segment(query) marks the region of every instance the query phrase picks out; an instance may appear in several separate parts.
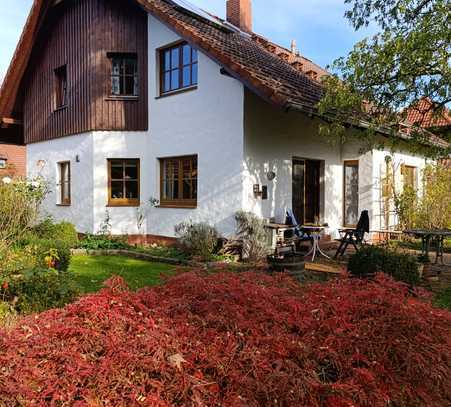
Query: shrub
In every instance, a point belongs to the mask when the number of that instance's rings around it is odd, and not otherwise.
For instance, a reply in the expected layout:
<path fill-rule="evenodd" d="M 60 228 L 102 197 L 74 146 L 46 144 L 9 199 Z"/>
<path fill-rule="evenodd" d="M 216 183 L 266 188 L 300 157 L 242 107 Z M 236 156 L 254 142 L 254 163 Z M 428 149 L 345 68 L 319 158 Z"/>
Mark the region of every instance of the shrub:
<path fill-rule="evenodd" d="M 66 241 L 60 240 L 35 238 L 28 241 L 28 246 L 31 250 L 32 254 L 36 257 L 36 266 L 40 268 L 53 268 L 60 271 L 67 271 L 70 265 L 71 253 L 71 248 Z"/>
<path fill-rule="evenodd" d="M 178 236 L 181 247 L 188 253 L 191 255 L 200 257 L 204 260 L 210 260 L 216 251 L 218 244 L 219 234 L 215 228 L 206 223 L 197 223 L 185 222 L 176 226 L 175 229 L 176 235 Z"/>
<path fill-rule="evenodd" d="M 1 305 L 3 314 L 10 307 L 21 313 L 36 312 L 53 307 L 61 306 L 72 300 L 76 293 L 70 274 L 66 272 L 69 266 L 71 255 L 70 248 L 74 246 L 78 240 L 75 228 L 71 224 L 64 222 L 55 225 L 51 219 L 46 219 L 42 223 L 35 225 L 39 211 L 39 207 L 46 193 L 46 187 L 44 183 L 36 181 L 30 182 L 23 180 L 11 180 L 7 179 L 0 183 L 0 280 L 1 285 L 0 292 Z"/>
<path fill-rule="evenodd" d="M 52 308 L 61 307 L 74 300 L 78 292 L 74 280 L 69 272 L 62 272 L 52 269 L 35 269 L 26 272 L 9 280 L 8 284 L 8 288 L 4 290 L 4 295 L 11 305 L 11 302 L 18 313 L 25 313 L 40 312 Z"/>
<path fill-rule="evenodd" d="M 0 249 L 0 278 L 14 274 L 19 274 L 25 270 L 33 269 L 37 264 L 37 260 L 33 248 L 29 246 L 23 247 L 15 246 L 2 249 Z"/>
<path fill-rule="evenodd" d="M 379 272 L 385 273 L 391 276 L 396 280 L 404 282 L 411 285 L 417 285 L 420 281 L 419 265 L 414 257 L 407 254 L 397 252 L 380 247 L 374 246 L 364 246 L 355 254 L 351 257 L 348 268 L 352 275 L 362 277 L 373 275 Z"/>
<path fill-rule="evenodd" d="M 0 243 L 5 246 L 12 246 L 26 234 L 30 230 L 38 215 L 39 207 L 46 193 L 46 186 L 41 182 L 36 181 L 30 182 L 23 180 L 11 180 L 6 177 L 0 181 Z"/>
<path fill-rule="evenodd" d="M 68 222 L 54 223 L 52 218 L 48 217 L 32 229 L 31 233 L 35 236 L 42 239 L 52 239 L 62 241 L 66 243 L 69 247 L 73 248 L 77 246 L 79 241 L 77 232 L 74 225 Z"/>
<path fill-rule="evenodd" d="M 435 165 L 428 165 L 423 171 L 422 177 L 423 189 L 418 197 L 417 192 L 411 188 L 407 188 L 400 194 L 394 196 L 395 209 L 399 218 L 400 226 L 402 228 L 437 229 L 447 229 L 451 228 L 451 168 L 445 164 L 438 163 Z"/>
<path fill-rule="evenodd" d="M 313 407 L 362 406 L 448 406 L 451 398 L 450 350 L 451 346 L 451 313 L 433 308 L 426 299 L 410 297 L 406 287 L 380 274 L 373 280 L 346 279 L 302 287 L 288 277 L 280 275 L 274 277 L 256 273 L 218 273 L 206 276 L 198 273 L 186 273 L 173 278 L 164 286 L 130 293 L 117 277 L 99 294 L 87 296 L 61 310 L 55 310 L 21 321 L 20 327 L 0 335 L 0 405 L 16 405 L 18 400 L 24 405 L 75 405 L 80 404 L 170 406 L 309 406 Z"/>
<path fill-rule="evenodd" d="M 125 237 L 115 237 L 110 235 L 96 234 L 98 235 L 90 234 L 86 234 L 79 243 L 78 247 L 82 249 L 89 250 L 118 250 L 131 248 Z"/>
<path fill-rule="evenodd" d="M 237 223 L 237 235 L 243 242 L 243 249 L 242 258 L 251 261 L 257 261 L 259 260 L 268 254 L 267 241 L 267 235 L 264 226 L 263 220 L 252 213 L 243 211 L 238 211 L 235 215 L 235 219 Z"/>
<path fill-rule="evenodd" d="M 451 229 L 451 167 L 445 164 L 439 164 L 434 166 L 430 165 L 426 167 L 423 173 L 423 179 L 424 189 L 422 197 L 419 204 L 418 222 L 416 227 L 430 229 L 438 228 L 439 229 Z"/>
<path fill-rule="evenodd" d="M 410 186 L 406 186 L 401 194 L 395 198 L 395 206 L 399 221 L 398 227 L 402 230 L 412 229 L 415 228 L 418 223 L 418 212 L 417 208 L 418 200 L 417 191 Z"/>

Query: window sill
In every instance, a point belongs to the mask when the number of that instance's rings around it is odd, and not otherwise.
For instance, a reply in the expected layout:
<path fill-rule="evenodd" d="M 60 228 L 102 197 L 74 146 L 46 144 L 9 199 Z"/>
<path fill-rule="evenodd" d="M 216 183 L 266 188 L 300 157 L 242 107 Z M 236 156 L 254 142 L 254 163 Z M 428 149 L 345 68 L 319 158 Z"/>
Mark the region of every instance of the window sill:
<path fill-rule="evenodd" d="M 177 204 L 175 203 L 173 204 L 161 204 L 155 207 L 157 207 L 157 208 L 176 209 L 189 209 L 187 210 L 197 209 L 197 204 L 185 204 L 181 203 Z"/>
<path fill-rule="evenodd" d="M 172 91 L 170 92 L 162 93 L 158 96 L 154 98 L 157 99 L 157 100 L 163 98 L 179 94 L 191 91 L 197 90 L 198 86 L 196 85 L 188 87 L 187 87 Z"/>
<path fill-rule="evenodd" d="M 69 203 L 59 203 L 57 204 L 56 205 L 56 206 L 61 207 L 69 207 L 72 205 Z"/>
<path fill-rule="evenodd" d="M 139 96 L 127 96 L 123 95 L 125 96 L 110 96 L 105 98 L 106 101 L 137 101 L 139 100 Z"/>

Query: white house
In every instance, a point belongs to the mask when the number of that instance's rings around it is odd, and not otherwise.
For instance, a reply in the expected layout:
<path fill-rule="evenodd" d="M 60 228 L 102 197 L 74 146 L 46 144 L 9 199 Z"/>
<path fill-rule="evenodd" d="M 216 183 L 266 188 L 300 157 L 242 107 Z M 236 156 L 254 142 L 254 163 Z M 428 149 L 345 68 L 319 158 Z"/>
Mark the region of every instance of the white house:
<path fill-rule="evenodd" d="M 393 225 L 384 195 L 383 181 L 391 169 L 386 157 L 392 156 L 399 182 L 419 185 L 419 177 L 427 159 L 401 151 L 361 151 L 362 146 L 355 143 L 334 146 L 318 135 L 321 118 L 315 113 L 315 106 L 321 96 L 320 78 L 327 74 L 323 69 L 299 54 L 294 46 L 288 50 L 252 32 L 251 0 L 228 0 L 226 22 L 181 0 L 80 0 L 75 2 L 35 0 L 1 93 L 0 116 L 15 119 L 26 145 L 28 175 L 44 177 L 50 183 L 51 191 L 44 203 L 45 210 L 57 219 L 73 222 L 79 232 L 97 232 L 108 214 L 113 234 L 174 237 L 174 225 L 184 221 L 209 222 L 226 236 L 235 232 L 234 214 L 241 209 L 253 212 L 264 218 L 284 221 L 286 209 L 292 208 L 301 223 L 319 222 L 328 224 L 330 234 L 335 236 L 338 228 L 357 223 L 361 210 L 369 210 L 372 229 L 379 230 Z M 155 208 L 148 203 L 151 197 L 160 201 Z"/>

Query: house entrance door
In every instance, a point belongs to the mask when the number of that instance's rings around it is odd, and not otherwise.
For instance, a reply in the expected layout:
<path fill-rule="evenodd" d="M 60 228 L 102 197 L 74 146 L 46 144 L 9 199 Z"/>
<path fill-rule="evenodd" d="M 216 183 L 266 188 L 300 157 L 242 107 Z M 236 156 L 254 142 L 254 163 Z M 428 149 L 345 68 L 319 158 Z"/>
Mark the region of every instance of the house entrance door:
<path fill-rule="evenodd" d="M 309 160 L 293 158 L 292 177 L 292 203 L 293 211 L 298 222 L 302 224 L 311 223 L 318 223 L 320 219 L 320 215 L 321 163 L 319 160 Z"/>

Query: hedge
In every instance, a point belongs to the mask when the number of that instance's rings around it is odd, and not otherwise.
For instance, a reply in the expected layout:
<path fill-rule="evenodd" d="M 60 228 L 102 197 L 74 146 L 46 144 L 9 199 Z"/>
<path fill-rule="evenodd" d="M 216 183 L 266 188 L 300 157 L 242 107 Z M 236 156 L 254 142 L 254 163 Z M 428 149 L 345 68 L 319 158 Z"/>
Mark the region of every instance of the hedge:
<path fill-rule="evenodd" d="M 395 280 L 404 282 L 414 286 L 419 284 L 421 280 L 419 269 L 419 264 L 415 257 L 405 253 L 401 253 L 391 250 L 376 246 L 364 246 L 356 253 L 351 258 L 348 265 L 349 272 L 354 276 L 363 277 L 371 276 L 377 273 L 382 272 L 392 276 Z"/>

